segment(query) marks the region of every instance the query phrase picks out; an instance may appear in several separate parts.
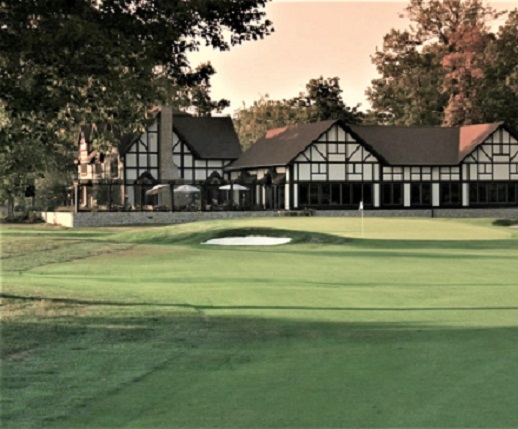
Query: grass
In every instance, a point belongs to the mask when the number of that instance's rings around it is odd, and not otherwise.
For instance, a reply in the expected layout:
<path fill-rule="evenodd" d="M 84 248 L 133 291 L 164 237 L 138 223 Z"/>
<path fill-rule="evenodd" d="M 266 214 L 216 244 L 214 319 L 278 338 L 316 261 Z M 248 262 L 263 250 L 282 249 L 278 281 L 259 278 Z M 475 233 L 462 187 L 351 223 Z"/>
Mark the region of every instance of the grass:
<path fill-rule="evenodd" d="M 278 218 L 205 222 L 167 227 L 137 227 L 67 230 L 43 225 L 2 227 L 2 428 L 29 428 L 366 427 L 518 427 L 518 346 L 518 229 L 490 220 L 365 219 L 365 237 L 361 238 L 358 219 L 328 218 Z M 219 247 L 199 244 L 209 238 L 245 234 L 261 234 L 292 237 L 292 244 L 272 247 Z"/>

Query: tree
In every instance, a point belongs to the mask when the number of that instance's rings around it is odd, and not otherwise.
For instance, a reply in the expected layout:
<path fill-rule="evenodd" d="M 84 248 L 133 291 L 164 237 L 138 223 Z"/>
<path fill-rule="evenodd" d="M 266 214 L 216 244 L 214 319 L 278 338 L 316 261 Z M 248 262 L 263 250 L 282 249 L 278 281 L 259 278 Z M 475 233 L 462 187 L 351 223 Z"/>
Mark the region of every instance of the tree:
<path fill-rule="evenodd" d="M 189 84 L 187 88 L 187 102 L 185 108 L 193 108 L 196 116 L 202 117 L 211 116 L 212 112 L 215 111 L 219 113 L 224 109 L 230 106 L 230 101 L 223 99 L 216 101 L 211 99 L 210 92 L 211 88 L 210 79 L 215 73 L 215 70 L 209 62 L 205 64 L 202 64 L 196 68 L 196 74 L 197 79 Z"/>
<path fill-rule="evenodd" d="M 510 13 L 504 25 L 500 27 L 497 37 L 488 44 L 486 48 L 487 65 L 485 69 L 485 75 L 484 84 L 480 94 L 480 103 L 485 120 L 494 121 L 502 120 L 518 130 L 518 8 Z"/>
<path fill-rule="evenodd" d="M 252 106 L 248 107 L 244 106 L 236 112 L 234 120 L 236 131 L 239 137 L 240 142 L 244 149 L 248 148 L 265 134 L 268 130 L 296 123 L 300 120 L 301 109 L 297 108 L 294 104 L 287 100 L 271 100 L 267 94 L 262 96 L 258 100 L 253 102 Z"/>
<path fill-rule="evenodd" d="M 151 118 L 150 107 L 163 101 L 175 106 L 175 100 L 169 97 L 193 81 L 204 79 L 205 69 L 191 71 L 186 55 L 190 51 L 196 50 L 201 43 L 222 51 L 248 40 L 256 40 L 270 34 L 272 27 L 262 10 L 268 0 L 249 0 L 237 2 L 233 0 L 166 1 L 162 0 L 34 0 L 29 1 L 5 0 L 0 3 L 0 100 L 3 106 L 3 114 L 8 120 L 2 122 L 0 152 L 0 161 L 6 162 L 9 168 L 19 164 L 14 158 L 22 158 L 26 147 L 43 147 L 34 151 L 34 167 L 39 168 L 51 161 L 55 149 L 61 150 L 64 140 L 59 137 L 70 133 L 81 125 L 100 122 L 116 125 L 120 132 L 132 132 L 143 129 Z M 107 147 L 115 143 L 114 126 L 106 127 L 106 135 L 98 142 Z"/>
<path fill-rule="evenodd" d="M 348 123 L 356 124 L 362 121 L 362 114 L 359 110 L 359 105 L 351 108 L 346 105 L 342 98 L 342 90 L 340 87 L 338 77 L 324 79 L 322 76 L 317 79 L 311 79 L 306 85 L 306 93 L 302 93 L 290 101 L 301 108 L 307 109 L 306 118 L 306 122 L 313 122 L 331 119 L 340 119 Z"/>
<path fill-rule="evenodd" d="M 487 119 L 480 102 L 483 88 L 486 83 L 486 71 L 488 64 L 486 48 L 496 37 L 490 33 L 487 23 L 501 16 L 503 12 L 497 12 L 481 0 L 411 0 L 405 12 L 412 22 L 410 29 L 403 31 L 393 30 L 385 36 L 383 50 L 377 50 L 372 59 L 381 77 L 372 81 L 372 87 L 367 90 L 368 97 L 372 104 L 374 113 L 383 117 L 387 123 L 402 125 L 455 125 L 479 122 Z"/>
<path fill-rule="evenodd" d="M 244 107 L 236 112 L 235 121 L 236 129 L 243 147 L 247 148 L 264 135 L 268 130 L 298 123 L 307 123 L 331 119 L 340 119 L 352 124 L 360 123 L 363 119 L 363 113 L 359 111 L 359 105 L 351 108 L 346 105 L 341 96 L 342 91 L 339 85 L 339 78 L 326 78 L 320 77 L 316 79 L 311 79 L 306 85 L 306 91 L 291 99 L 271 100 L 268 95 L 261 96 L 259 100 L 255 101 L 251 107 Z"/>

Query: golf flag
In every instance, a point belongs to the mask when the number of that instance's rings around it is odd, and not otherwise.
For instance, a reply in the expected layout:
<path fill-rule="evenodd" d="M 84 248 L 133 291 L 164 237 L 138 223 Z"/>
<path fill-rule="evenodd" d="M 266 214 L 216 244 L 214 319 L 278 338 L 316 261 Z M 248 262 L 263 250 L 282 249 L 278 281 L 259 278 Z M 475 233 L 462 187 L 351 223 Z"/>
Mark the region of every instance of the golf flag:
<path fill-rule="evenodd" d="M 357 210 L 362 211 L 364 210 L 363 204 L 363 201 L 360 201 L 359 205 L 359 209 Z"/>

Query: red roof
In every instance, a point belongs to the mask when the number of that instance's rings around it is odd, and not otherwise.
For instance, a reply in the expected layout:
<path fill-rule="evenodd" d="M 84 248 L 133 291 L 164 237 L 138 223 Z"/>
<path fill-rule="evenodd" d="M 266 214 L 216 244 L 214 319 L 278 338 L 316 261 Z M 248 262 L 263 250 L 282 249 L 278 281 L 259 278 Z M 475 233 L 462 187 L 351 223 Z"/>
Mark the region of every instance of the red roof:
<path fill-rule="evenodd" d="M 482 143 L 504 123 L 502 122 L 497 122 L 497 123 L 473 125 L 464 126 L 460 127 L 459 148 L 459 163 L 478 146 Z"/>

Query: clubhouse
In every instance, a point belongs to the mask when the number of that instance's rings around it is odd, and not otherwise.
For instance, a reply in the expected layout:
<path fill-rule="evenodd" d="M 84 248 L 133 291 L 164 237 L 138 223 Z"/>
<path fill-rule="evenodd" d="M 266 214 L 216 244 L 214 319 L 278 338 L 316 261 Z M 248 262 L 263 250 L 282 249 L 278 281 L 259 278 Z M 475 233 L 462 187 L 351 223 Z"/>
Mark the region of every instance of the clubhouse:
<path fill-rule="evenodd" d="M 292 126 L 271 130 L 226 169 L 234 175 L 239 172 L 256 178 L 261 186 L 256 197 L 265 205 L 281 208 L 298 209 L 306 207 L 320 210 L 357 208 L 362 201 L 365 208 L 391 208 L 518 207 L 518 138 L 502 123 L 497 123 L 455 127 L 397 127 L 348 125 L 338 121 L 324 121 L 316 123 Z"/>
<path fill-rule="evenodd" d="M 201 118 L 175 114 L 168 108 L 162 108 L 157 114 L 155 123 L 143 134 L 123 137 L 118 148 L 104 158 L 91 149 L 91 135 L 82 131 L 79 138 L 80 148 L 79 202 L 82 209 L 97 205 L 121 207 L 125 203 L 133 210 L 262 210 L 301 210 L 307 208 L 321 210 L 357 209 L 361 201 L 365 209 L 480 208 L 518 207 L 518 135 L 502 122 L 455 127 L 398 127 L 349 125 L 336 120 L 290 126 L 272 130 L 243 153 L 230 118 Z M 98 186 L 110 182 L 109 197 L 100 202 Z M 183 184 L 200 190 L 191 194 L 176 193 Z"/>

